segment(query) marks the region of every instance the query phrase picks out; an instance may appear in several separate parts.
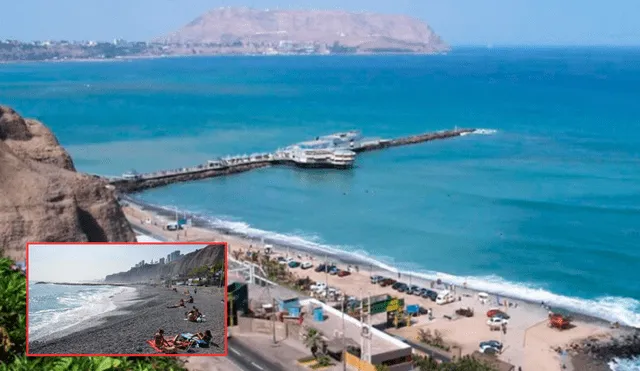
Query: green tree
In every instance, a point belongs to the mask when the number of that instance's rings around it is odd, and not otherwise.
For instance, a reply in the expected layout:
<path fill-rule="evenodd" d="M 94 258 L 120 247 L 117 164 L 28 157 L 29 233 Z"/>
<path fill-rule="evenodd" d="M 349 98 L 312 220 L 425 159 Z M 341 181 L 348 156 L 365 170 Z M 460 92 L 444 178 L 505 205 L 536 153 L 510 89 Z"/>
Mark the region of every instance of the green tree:
<path fill-rule="evenodd" d="M 311 327 L 312 328 L 308 328 L 304 341 L 305 346 L 310 349 L 311 352 L 314 357 L 318 358 L 318 351 L 322 349 L 322 333 L 316 329 Z"/>
<path fill-rule="evenodd" d="M 42 370 L 61 371 L 110 371 L 114 370 L 150 371 L 155 370 L 186 371 L 181 361 L 173 357 L 35 357 L 25 357 L 26 341 L 26 277 L 18 270 L 14 269 L 13 262 L 5 258 L 0 258 L 0 371 L 38 371 Z"/>

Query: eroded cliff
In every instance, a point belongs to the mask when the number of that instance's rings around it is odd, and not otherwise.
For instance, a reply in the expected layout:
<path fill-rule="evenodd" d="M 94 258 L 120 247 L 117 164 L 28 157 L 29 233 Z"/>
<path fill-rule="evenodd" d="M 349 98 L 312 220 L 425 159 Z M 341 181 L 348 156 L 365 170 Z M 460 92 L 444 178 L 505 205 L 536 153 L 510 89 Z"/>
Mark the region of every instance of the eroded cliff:
<path fill-rule="evenodd" d="M 72 159 L 60 145 L 52 132 L 39 121 L 23 118 L 11 108 L 0 105 L 0 254 L 16 260 L 25 260 L 26 242 L 135 242 L 135 235 L 118 204 L 113 190 L 102 180 L 92 176 L 76 172 Z"/>
<path fill-rule="evenodd" d="M 151 264 L 140 267 L 133 268 L 128 271 L 110 275 L 105 278 L 105 282 L 112 283 L 122 283 L 145 282 L 151 279 L 160 279 L 186 275 L 194 269 L 204 266 L 211 266 L 224 263 L 225 255 L 225 249 L 223 244 L 218 245 L 209 245 L 201 249 L 185 255 L 180 259 L 174 262 L 167 264 Z"/>

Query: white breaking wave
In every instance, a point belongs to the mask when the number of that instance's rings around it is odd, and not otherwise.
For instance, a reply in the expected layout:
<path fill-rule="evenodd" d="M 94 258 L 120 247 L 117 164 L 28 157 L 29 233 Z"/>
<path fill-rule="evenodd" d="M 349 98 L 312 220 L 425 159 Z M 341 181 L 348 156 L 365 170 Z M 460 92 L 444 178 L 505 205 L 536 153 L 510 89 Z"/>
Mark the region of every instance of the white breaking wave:
<path fill-rule="evenodd" d="M 122 287 L 112 287 L 110 288 L 103 288 L 97 292 L 84 293 L 80 292 L 59 297 L 57 301 L 64 306 L 58 309 L 52 309 L 44 310 L 33 313 L 29 313 L 29 340 L 32 341 L 40 339 L 45 336 L 67 329 L 79 323 L 105 313 L 118 309 L 112 299 L 115 295 L 134 292 L 136 288 Z"/>
<path fill-rule="evenodd" d="M 640 357 L 629 359 L 620 359 L 616 358 L 608 364 L 612 371 L 640 371 Z"/>
<path fill-rule="evenodd" d="M 497 133 L 497 130 L 493 129 L 484 129 L 480 128 L 473 131 L 471 134 L 482 135 L 492 135 Z"/>
<path fill-rule="evenodd" d="M 292 235 L 267 231 L 252 227 L 247 223 L 239 221 L 231 221 L 199 215 L 207 222 L 211 228 L 225 230 L 243 236 L 273 244 L 289 246 L 303 250 L 307 250 L 318 255 L 326 254 L 335 259 L 357 260 L 361 266 L 372 266 L 385 271 L 396 272 L 427 280 L 435 280 L 440 279 L 446 283 L 462 286 L 465 282 L 468 288 L 516 299 L 534 302 L 542 302 L 553 307 L 559 307 L 578 313 L 634 327 L 640 327 L 640 301 L 631 298 L 615 297 L 602 297 L 595 299 L 584 299 L 559 295 L 530 284 L 510 282 L 498 276 L 474 277 L 462 277 L 434 271 L 410 271 L 400 270 L 396 267 L 403 265 L 392 258 L 371 257 L 367 252 L 360 250 L 353 246 L 344 246 L 323 244 L 318 236 Z M 160 207 L 169 211 L 176 212 L 174 207 Z"/>

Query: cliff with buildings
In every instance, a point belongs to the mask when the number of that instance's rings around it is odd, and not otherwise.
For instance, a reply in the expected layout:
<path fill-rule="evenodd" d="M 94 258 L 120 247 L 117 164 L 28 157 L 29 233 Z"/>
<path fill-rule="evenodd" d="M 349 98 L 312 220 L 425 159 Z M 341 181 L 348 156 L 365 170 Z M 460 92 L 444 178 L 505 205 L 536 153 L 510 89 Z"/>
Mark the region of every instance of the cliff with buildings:
<path fill-rule="evenodd" d="M 223 244 L 219 245 L 209 245 L 203 248 L 177 258 L 177 256 L 173 256 L 176 260 L 168 262 L 152 264 L 139 264 L 132 268 L 128 271 L 112 274 L 105 277 L 105 282 L 110 283 L 144 283 L 150 280 L 162 280 L 174 277 L 184 277 L 189 274 L 192 270 L 205 266 L 213 266 L 225 263 L 225 248 Z"/>
<path fill-rule="evenodd" d="M 60 145 L 51 131 L 37 120 L 23 118 L 11 108 L 0 105 L 0 254 L 18 261 L 25 260 L 26 242 L 134 242 L 135 235 L 120 208 L 113 190 L 105 181 L 92 176 L 76 172 L 72 159 Z"/>

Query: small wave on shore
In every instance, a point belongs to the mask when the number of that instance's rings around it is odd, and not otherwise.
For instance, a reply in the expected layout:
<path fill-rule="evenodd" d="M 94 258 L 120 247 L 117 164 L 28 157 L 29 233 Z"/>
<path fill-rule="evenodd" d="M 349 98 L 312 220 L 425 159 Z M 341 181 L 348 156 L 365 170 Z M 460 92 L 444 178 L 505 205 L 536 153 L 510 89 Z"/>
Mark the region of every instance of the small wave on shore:
<path fill-rule="evenodd" d="M 98 286 L 72 286 L 48 284 L 30 285 L 29 292 L 29 340 L 33 342 L 70 328 L 82 322 L 111 311 L 118 308 L 114 301 L 119 294 L 136 292 L 134 288 L 126 287 Z"/>
<path fill-rule="evenodd" d="M 615 359 L 608 364 L 612 371 L 640 371 L 640 357 L 629 359 Z"/>
<path fill-rule="evenodd" d="M 602 297 L 591 299 L 563 296 L 529 284 L 510 282 L 498 276 L 472 277 L 462 277 L 440 272 L 418 269 L 398 269 L 404 265 L 391 257 L 372 256 L 366 252 L 353 246 L 344 246 L 323 244 L 318 236 L 294 235 L 267 231 L 255 228 L 242 221 L 231 221 L 219 218 L 187 212 L 195 220 L 197 225 L 263 242 L 317 255 L 326 255 L 329 259 L 366 267 L 373 266 L 377 271 L 397 272 L 430 281 L 439 279 L 447 283 L 461 286 L 465 283 L 468 288 L 515 299 L 537 303 L 543 302 L 547 305 L 562 308 L 580 314 L 635 327 L 640 327 L 640 301 L 631 298 L 613 297 Z M 169 215 L 175 214 L 175 207 L 154 206 L 138 200 L 127 198 L 127 200 L 151 210 L 155 209 Z"/>

